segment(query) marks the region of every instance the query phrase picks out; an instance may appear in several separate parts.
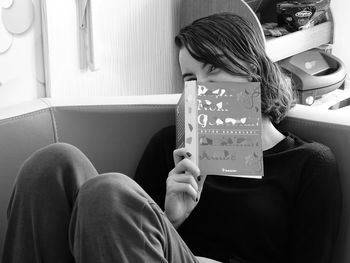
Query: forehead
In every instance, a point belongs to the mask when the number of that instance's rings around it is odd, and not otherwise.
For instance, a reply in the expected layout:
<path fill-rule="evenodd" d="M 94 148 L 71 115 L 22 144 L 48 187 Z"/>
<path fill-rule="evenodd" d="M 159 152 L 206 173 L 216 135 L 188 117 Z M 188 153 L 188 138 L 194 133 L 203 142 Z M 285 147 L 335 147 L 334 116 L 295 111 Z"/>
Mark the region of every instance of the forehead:
<path fill-rule="evenodd" d="M 182 47 L 179 51 L 179 60 L 180 68 L 182 73 L 189 73 L 198 72 L 203 69 L 204 65 L 204 63 L 197 60 L 193 58 L 188 50 L 184 47 Z M 246 72 L 243 72 L 240 68 L 233 64 L 229 60 L 225 55 L 218 51 L 217 55 L 216 55 L 218 59 L 222 62 L 228 67 L 235 72 L 244 74 Z M 237 63 L 250 70 L 249 63 L 238 58 L 232 54 L 231 56 L 236 62 Z M 206 63 L 211 64 L 211 61 Z"/>
<path fill-rule="evenodd" d="M 202 68 L 203 63 L 196 60 L 192 57 L 188 50 L 184 47 L 182 47 L 179 51 L 179 62 L 181 70 L 182 73 L 196 71 Z"/>

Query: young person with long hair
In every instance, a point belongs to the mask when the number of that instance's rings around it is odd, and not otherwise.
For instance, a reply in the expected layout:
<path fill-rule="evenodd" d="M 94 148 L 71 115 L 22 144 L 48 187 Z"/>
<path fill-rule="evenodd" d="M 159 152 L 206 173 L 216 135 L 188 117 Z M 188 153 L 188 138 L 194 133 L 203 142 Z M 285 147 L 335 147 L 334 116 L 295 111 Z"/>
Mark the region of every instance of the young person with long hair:
<path fill-rule="evenodd" d="M 263 40 L 246 21 L 237 15 L 223 13 L 196 20 L 190 25 L 182 29 L 175 39 L 179 52 L 179 63 L 184 81 L 195 80 L 203 82 L 241 82 L 256 81 L 261 82 L 262 120 L 262 141 L 264 164 L 264 176 L 262 180 L 201 175 L 200 170 L 191 159 L 191 153 L 183 148 L 175 150 L 175 126 L 167 127 L 155 134 L 146 149 L 135 175 L 135 181 L 124 175 L 115 173 L 99 175 L 86 157 L 75 147 L 65 144 L 53 144 L 33 154 L 22 167 L 17 179 L 9 207 L 9 220 L 2 262 L 175 262 L 210 262 L 259 263 L 288 262 L 292 263 L 331 262 L 341 209 L 341 196 L 339 179 L 333 154 L 327 147 L 315 142 L 304 141 L 290 133 L 282 133 L 273 126 L 282 120 L 293 105 L 293 93 L 289 82 L 278 66 L 269 59 L 265 53 Z"/>

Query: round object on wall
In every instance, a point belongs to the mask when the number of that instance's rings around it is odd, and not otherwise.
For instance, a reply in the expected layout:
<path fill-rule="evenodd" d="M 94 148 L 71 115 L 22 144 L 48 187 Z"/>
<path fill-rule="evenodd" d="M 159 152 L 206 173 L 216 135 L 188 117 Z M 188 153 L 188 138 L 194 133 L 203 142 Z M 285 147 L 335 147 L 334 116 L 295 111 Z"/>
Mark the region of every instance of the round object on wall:
<path fill-rule="evenodd" d="M 0 0 L 0 7 L 7 8 L 8 8 L 12 5 L 13 1 L 14 0 Z"/>
<path fill-rule="evenodd" d="M 14 0 L 11 6 L 7 8 L 2 8 L 2 20 L 3 24 L 8 31 L 13 34 L 21 34 L 25 32 L 30 28 L 33 23 L 34 19 L 34 8 L 33 4 L 31 0 Z"/>
<path fill-rule="evenodd" d="M 13 37 L 4 27 L 2 23 L 0 23 L 0 54 L 4 53 L 11 47 L 13 39 Z M 1 19 L 1 15 L 0 13 L 0 17 Z"/>

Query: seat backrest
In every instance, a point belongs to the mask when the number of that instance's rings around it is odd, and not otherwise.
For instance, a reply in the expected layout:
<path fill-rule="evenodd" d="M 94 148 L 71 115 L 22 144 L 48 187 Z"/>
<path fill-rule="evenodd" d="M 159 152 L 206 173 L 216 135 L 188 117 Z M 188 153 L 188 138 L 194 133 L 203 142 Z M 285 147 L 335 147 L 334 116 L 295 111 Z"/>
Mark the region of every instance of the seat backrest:
<path fill-rule="evenodd" d="M 34 151 L 46 145 L 57 141 L 70 143 L 81 149 L 89 158 L 100 173 L 116 171 L 132 176 L 143 151 L 152 135 L 161 128 L 175 123 L 175 107 L 180 95 L 168 95 L 163 97 L 142 97 L 137 99 L 133 98 L 102 100 L 96 98 L 62 103 L 58 100 L 43 100 L 30 103 L 30 107 L 24 106 L 24 110 L 20 111 L 18 107 L 0 112 L 0 254 L 6 225 L 6 211 L 13 183 L 21 163 Z M 350 180 L 350 117 L 350 108 L 348 114 L 330 111 L 320 111 L 311 107 L 298 105 L 289 114 L 287 118 L 279 125 L 279 129 L 288 130 L 303 138 L 320 142 L 330 147 L 334 153 L 338 163 L 342 186 L 343 196 L 343 212 L 337 249 L 333 263 L 346 263 L 350 262 L 350 235 Z"/>
<path fill-rule="evenodd" d="M 16 176 L 21 165 L 34 151 L 54 142 L 65 142 L 75 145 L 85 153 L 100 173 L 116 171 L 133 176 L 137 165 L 146 146 L 152 135 L 162 128 L 175 123 L 175 103 L 180 96 L 174 95 L 170 96 L 147 96 L 102 99 L 84 99 L 60 102 L 60 100 L 43 99 L 34 101 L 5 109 L 0 112 L 0 238 L 0 256 L 2 252 L 3 240 L 6 227 L 6 212 L 12 189 Z"/>
<path fill-rule="evenodd" d="M 4 237 L 6 226 L 6 214 L 7 208 L 15 178 L 21 165 L 30 154 L 44 146 L 54 142 L 54 131 L 53 129 L 50 111 L 46 104 L 39 101 L 36 101 L 25 105 L 21 105 L 15 108 L 10 108 L 6 110 L 2 110 L 0 114 L 0 254 L 2 251 L 3 237 Z"/>
<path fill-rule="evenodd" d="M 69 143 L 74 145 L 84 152 L 94 165 L 99 173 L 114 172 L 121 172 L 133 178 L 138 163 L 144 150 L 152 135 L 164 127 L 175 124 L 175 109 L 173 105 L 159 105 L 155 106 L 147 105 L 110 105 L 108 106 L 90 106 L 56 107 L 52 108 L 55 119 L 57 141 Z"/>

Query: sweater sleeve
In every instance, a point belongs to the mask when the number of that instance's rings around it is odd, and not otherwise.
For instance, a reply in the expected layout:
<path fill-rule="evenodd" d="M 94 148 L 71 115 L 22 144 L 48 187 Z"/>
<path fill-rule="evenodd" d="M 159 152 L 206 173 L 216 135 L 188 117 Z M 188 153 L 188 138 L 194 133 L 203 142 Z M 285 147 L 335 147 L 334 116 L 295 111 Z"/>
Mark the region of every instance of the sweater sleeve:
<path fill-rule="evenodd" d="M 173 160 L 172 156 L 175 145 L 175 126 L 170 126 L 165 128 L 164 128 L 155 134 L 151 139 L 147 146 L 137 167 L 134 179 L 151 197 L 164 211 L 164 204 L 166 189 L 166 180 L 170 171 L 173 167 Z"/>
<path fill-rule="evenodd" d="M 340 188 L 340 182 L 335 159 L 330 149 L 322 145 L 314 149 L 304 164 L 303 171 L 299 183 L 297 197 L 295 203 L 295 214 L 291 234 L 290 258 L 292 263 L 330 263 L 332 258 L 335 243 L 338 232 L 342 203 L 342 196 Z"/>

